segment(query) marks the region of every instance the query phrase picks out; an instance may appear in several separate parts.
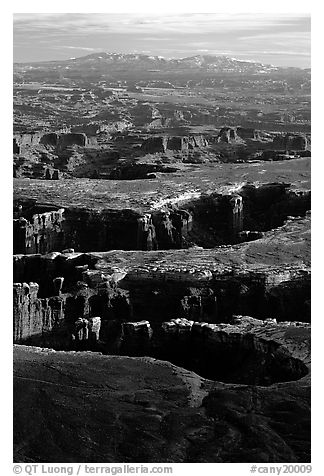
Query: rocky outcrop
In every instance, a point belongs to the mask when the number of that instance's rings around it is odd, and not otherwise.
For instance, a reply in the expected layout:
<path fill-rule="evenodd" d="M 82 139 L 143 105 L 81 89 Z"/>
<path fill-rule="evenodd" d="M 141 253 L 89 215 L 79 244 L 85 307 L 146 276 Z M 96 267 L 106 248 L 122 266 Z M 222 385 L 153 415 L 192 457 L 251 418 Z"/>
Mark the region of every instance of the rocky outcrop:
<path fill-rule="evenodd" d="M 273 142 L 273 148 L 287 151 L 285 150 L 299 150 L 303 151 L 307 149 L 308 147 L 308 141 L 305 135 L 300 135 L 287 134 L 283 135 L 278 135 L 274 137 Z"/>
<path fill-rule="evenodd" d="M 242 187 L 240 191 L 240 195 L 243 199 L 244 215 L 244 222 L 243 226 L 245 230 L 264 231 L 281 226 L 285 219 L 289 216 L 304 216 L 307 210 L 311 210 L 311 195 L 310 191 L 295 190 L 291 190 L 288 184 L 280 183 L 274 183 L 272 184 L 264 184 L 260 186 L 248 185 Z"/>
<path fill-rule="evenodd" d="M 65 325 L 63 306 L 63 299 L 58 296 L 42 299 L 38 298 L 39 285 L 36 283 L 15 283 L 13 297 L 14 321 L 14 342 L 18 342 L 27 341 L 30 337 L 41 339 L 48 333 L 60 332 L 61 327 Z M 59 337 L 59 344 L 64 346 L 67 343 Z"/>
<path fill-rule="evenodd" d="M 18 143 L 17 138 L 14 138 L 13 141 L 13 153 L 16 154 L 20 154 L 20 147 Z"/>
<path fill-rule="evenodd" d="M 59 139 L 59 135 L 56 133 L 48 133 L 50 134 L 45 134 L 40 138 L 40 142 L 39 143 L 46 146 L 55 147 L 58 145 Z"/>
<path fill-rule="evenodd" d="M 185 138 L 180 136 L 178 137 L 172 137 L 168 138 L 167 142 L 167 146 L 166 149 L 174 151 L 178 151 L 187 150 L 188 148 L 188 143 L 187 138 Z"/>
<path fill-rule="evenodd" d="M 153 136 L 155 137 L 150 137 L 144 141 L 141 147 L 142 151 L 146 153 L 161 153 L 166 151 L 167 143 L 167 138 L 165 137 L 157 137 Z"/>
<path fill-rule="evenodd" d="M 99 340 L 99 336 L 101 325 L 101 318 L 97 316 L 98 317 L 93 317 L 89 318 L 88 323 L 89 335 L 90 341 L 96 342 Z"/>
<path fill-rule="evenodd" d="M 106 356 L 91 352 L 62 352 L 19 345 L 14 347 L 14 461 L 32 463 L 57 461 L 91 463 L 141 462 L 214 463 L 310 463 L 310 375 L 294 380 L 264 386 L 227 383 L 207 380 L 192 372 L 163 361 L 145 357 Z M 230 331 L 230 326 L 214 331 L 204 332 L 208 341 L 215 336 L 228 336 L 227 344 L 231 349 L 230 336 L 238 343 L 240 334 L 242 346 L 246 335 L 256 336 L 245 340 L 251 349 L 256 343 L 261 361 L 254 361 L 249 373 L 247 362 L 239 361 L 236 370 L 245 369 L 246 375 L 262 375 L 262 359 L 269 360 L 266 350 L 271 348 L 276 357 L 284 356 L 285 361 L 297 359 L 305 366 L 309 366 L 309 328 L 298 325 L 279 325 L 246 319 Z M 228 355 L 214 363 L 219 367 L 226 366 Z M 263 378 L 268 374 L 269 366 L 265 366 Z M 282 368 L 282 360 L 272 370 Z M 80 448 L 84 449 L 80 461 Z M 180 322 L 174 325 L 180 329 Z M 38 405 L 30 405 L 31 400 Z M 238 348 L 232 345 L 233 352 Z M 197 328 L 205 329 L 201 324 Z M 25 437 L 32 434 L 33 438 Z"/>
<path fill-rule="evenodd" d="M 119 341 L 119 353 L 126 355 L 139 356 L 147 355 L 150 353 L 151 343 L 153 332 L 149 321 L 143 320 L 144 321 L 132 322 L 126 322 L 121 324 L 122 329 L 121 338 Z"/>
<path fill-rule="evenodd" d="M 267 149 L 263 151 L 262 150 L 261 158 L 262 160 L 267 161 L 277 161 L 292 160 L 297 158 L 300 157 L 300 153 L 303 151 L 298 151 L 298 156 L 295 152 L 293 153 L 292 153 L 288 151 L 272 149 Z M 309 151 L 305 151 L 305 153 L 307 152 Z"/>
<path fill-rule="evenodd" d="M 99 212 L 83 209 L 67 209 L 65 212 L 65 247 L 71 247 L 79 251 L 84 251 L 90 249 L 96 250 L 121 249 L 136 249 L 137 237 L 137 221 L 140 214 L 130 209 L 120 210 L 104 210 Z"/>
<path fill-rule="evenodd" d="M 228 143 L 228 144 L 237 142 L 239 138 L 237 134 L 237 132 L 235 128 L 225 127 L 220 130 L 220 131 L 217 137 L 217 142 L 220 143 Z"/>
<path fill-rule="evenodd" d="M 291 190 L 290 184 L 274 183 L 275 184 L 247 185 L 230 193 L 189 194 L 159 203 L 146 213 L 128 209 L 106 209 L 95 211 L 79 208 L 69 208 L 50 211 L 43 213 L 35 213 L 36 208 L 29 209 L 24 207 L 14 221 L 15 233 L 14 254 L 46 253 L 72 247 L 78 251 L 104 251 L 112 249 L 136 250 L 179 249 L 195 245 L 211 248 L 219 245 L 241 243 L 245 236 L 248 241 L 260 238 L 261 234 L 252 232 L 263 232 L 283 225 L 288 216 L 303 216 L 310 207 L 310 191 Z"/>
<path fill-rule="evenodd" d="M 14 259 L 14 280 L 19 283 L 40 283 L 39 297 L 33 297 L 36 307 L 22 307 L 15 301 L 17 316 L 22 314 L 26 317 L 17 320 L 17 336 L 43 336 L 45 313 L 37 308 L 40 299 L 59 298 L 62 304 L 61 317 L 67 326 L 72 325 L 78 318 L 87 319 L 98 316 L 102 319 L 102 330 L 107 329 L 108 321 L 124 322 L 146 320 L 158 324 L 173 316 L 201 322 L 230 322 L 235 314 L 245 314 L 260 318 L 309 321 L 310 317 L 310 273 L 307 263 L 296 262 L 296 257 L 306 254 L 309 238 L 307 234 L 309 217 L 296 219 L 289 215 L 302 216 L 310 206 L 310 192 L 292 189 L 286 184 L 273 183 L 260 186 L 247 185 L 231 194 L 215 194 L 184 197 L 176 203 L 167 202 L 146 214 L 135 213 L 130 210 L 91 212 L 87 210 L 51 210 L 51 205 L 39 205 L 32 199 L 19 204 L 15 212 L 15 247 L 23 252 Z M 218 243 L 222 237 L 240 245 L 206 250 L 194 248 L 167 254 L 156 250 L 161 247 L 167 250 L 183 248 L 202 239 L 209 244 Z M 143 250 L 142 252 L 82 253 L 82 246 L 95 250 L 125 248 Z M 30 330 L 28 322 L 37 322 Z M 64 251 L 47 253 L 53 249 Z M 258 239 L 254 246 L 251 238 Z M 281 222 L 290 216 L 285 225 Z"/>
<path fill-rule="evenodd" d="M 155 226 L 153 225 L 152 218 L 150 214 L 146 214 L 137 220 L 138 224 L 137 235 L 137 249 L 149 250 L 157 249 L 157 242 Z"/>
<path fill-rule="evenodd" d="M 308 373 L 307 366 L 310 360 L 310 350 L 299 341 L 297 348 L 292 339 L 286 340 L 287 335 L 298 338 L 298 330 L 309 337 L 310 325 L 302 322 L 294 322 L 298 308 L 310 298 L 310 287 L 305 274 L 286 270 L 286 276 L 282 271 L 272 269 L 262 273 L 245 270 L 226 272 L 170 272 L 162 273 L 157 270 L 152 272 L 134 271 L 125 274 L 113 272 L 104 274 L 82 269 L 83 281 L 65 285 L 68 292 L 62 290 L 63 277 L 58 277 L 53 280 L 56 295 L 42 299 L 38 298 L 39 286 L 35 283 L 15 283 L 14 288 L 14 342 L 48 345 L 57 349 L 89 349 L 138 356 L 148 355 L 162 359 L 193 371 L 208 379 L 255 385 L 270 385 L 276 382 L 299 379 Z M 256 301 L 268 319 L 263 320 L 247 317 L 236 317 L 235 312 L 246 310 L 260 316 L 256 306 Z M 176 314 L 183 317 L 164 322 L 165 316 Z M 268 316 L 277 316 L 282 322 L 278 322 Z M 137 320 L 142 316 L 148 319 Z M 299 314 L 304 320 L 306 315 Z M 290 317 L 291 321 L 282 321 Z M 289 315 L 288 309 L 294 313 Z"/>
<path fill-rule="evenodd" d="M 158 326 L 153 322 L 151 327 L 150 321 L 124 322 L 110 321 L 105 332 L 101 333 L 101 339 L 105 340 L 103 350 L 121 355 L 142 356 L 149 356 L 161 359 L 195 372 L 204 378 L 230 383 L 268 386 L 278 382 L 297 380 L 309 374 L 310 355 L 309 342 L 311 325 L 299 322 L 287 322 L 277 323 L 275 319 L 263 321 L 248 317 L 236 316 L 232 324 L 213 324 L 183 319 L 173 319 Z M 73 342 L 90 345 L 98 341 L 99 335 L 90 336 L 91 324 L 87 319 L 79 318 L 75 323 L 73 329 Z M 99 321 L 98 326 L 100 329 L 100 318 L 93 318 Z"/>
<path fill-rule="evenodd" d="M 64 281 L 64 277 L 57 277 L 53 279 L 53 283 L 55 291 L 55 294 L 58 296 L 60 296 L 62 292 L 62 289 Z"/>
<path fill-rule="evenodd" d="M 77 133 L 81 133 L 86 134 L 89 140 L 90 140 L 95 136 L 99 135 L 103 133 L 108 133 L 121 132 L 126 130 L 133 125 L 131 122 L 126 120 L 121 121 L 116 121 L 107 123 L 97 122 L 92 122 L 85 124 L 76 125 L 71 128 L 71 132 L 74 134 Z M 108 90 L 106 93 L 110 93 Z"/>
<path fill-rule="evenodd" d="M 206 226 L 215 228 L 217 235 L 209 237 L 211 245 L 232 240 L 238 232 L 242 230 L 243 217 L 241 196 L 235 195 L 221 195 L 216 194 L 190 202 L 184 203 L 180 209 L 176 205 L 142 215 L 129 210 L 93 212 L 80 209 L 61 209 L 57 211 L 35 214 L 28 220 L 23 215 L 14 220 L 15 233 L 14 252 L 23 254 L 44 253 L 61 250 L 65 247 L 72 247 L 80 251 L 88 249 L 95 251 L 111 249 L 141 249 L 145 250 L 178 248 L 187 247 L 187 243 L 205 240 Z M 209 214 L 214 215 L 214 222 L 209 223 Z"/>
<path fill-rule="evenodd" d="M 20 146 L 18 146 L 18 154 L 15 155 L 14 159 L 13 170 L 15 178 L 20 177 L 28 178 L 33 179 L 44 179 L 49 180 L 53 179 L 56 180 L 63 177 L 59 170 L 54 168 L 54 154 L 41 151 L 33 151 L 27 154 L 20 154 Z"/>
<path fill-rule="evenodd" d="M 173 207 L 174 208 L 152 212 L 152 222 L 156 231 L 158 246 L 159 249 L 181 248 L 185 247 L 185 240 L 192 228 L 192 223 L 193 217 L 191 213 L 183 208 Z"/>
<path fill-rule="evenodd" d="M 57 146 L 59 150 L 61 150 L 71 146 L 75 146 L 84 147 L 87 145 L 88 141 L 86 134 L 82 133 L 72 133 L 68 134 L 64 134 L 60 135 L 58 141 Z"/>
<path fill-rule="evenodd" d="M 261 319 L 275 318 L 279 321 L 310 321 L 310 270 L 300 265 L 265 266 L 260 264 L 247 266 L 225 265 L 218 261 L 212 250 L 199 252 L 197 249 L 194 255 L 208 264 L 202 267 L 194 263 L 185 264 L 168 262 L 164 264 L 165 259 L 161 253 L 152 251 L 153 259 L 139 253 L 135 262 L 118 263 L 117 252 L 84 254 L 75 252 L 57 253 L 46 255 L 16 256 L 14 262 L 14 280 L 23 282 L 28 280 L 40 283 L 40 288 L 36 285 L 33 296 L 33 306 L 29 306 L 29 300 L 22 311 L 20 301 L 14 300 L 15 315 L 25 316 L 15 321 L 15 340 L 22 343 L 27 337 L 37 337 L 37 344 L 48 342 L 49 336 L 43 341 L 43 328 L 56 331 L 48 328 L 44 307 L 37 296 L 37 291 L 46 301 L 46 312 L 50 312 L 51 303 L 61 302 L 60 315 L 66 327 L 66 333 L 62 342 L 69 341 L 70 331 L 77 319 L 101 318 L 101 340 L 108 350 L 110 345 L 119 348 L 111 333 L 112 322 L 121 333 L 121 323 L 125 322 L 149 321 L 152 326 L 159 326 L 165 320 L 174 316 L 191 321 L 215 323 L 231 322 L 235 314 L 247 314 Z M 151 260 L 151 264 L 144 266 L 141 261 L 144 257 Z M 28 285 L 19 284 L 18 289 L 23 290 Z M 54 334 L 53 341 L 58 345 L 58 339 Z M 36 321 L 31 330 L 28 323 Z M 124 257 L 133 259 L 131 252 Z M 226 255 L 223 250 L 222 259 L 226 259 Z"/>
<path fill-rule="evenodd" d="M 308 365 L 310 361 L 309 341 L 310 337 L 310 324 L 286 322 L 277 324 L 275 320 L 262 321 L 245 317 L 236 317 L 233 324 L 214 324 L 200 323 L 183 319 L 176 319 L 162 324 L 162 334 L 160 338 L 160 347 L 156 351 L 160 358 L 170 355 L 167 359 L 176 364 L 191 370 L 206 378 L 228 382 L 267 386 L 282 381 L 298 380 L 308 374 Z M 303 341 L 299 343 L 298 350 L 295 345 L 298 335 L 303 335 Z M 284 338 L 287 334 L 291 335 L 291 341 Z"/>
<path fill-rule="evenodd" d="M 168 138 L 167 145 L 167 150 L 186 152 L 195 148 L 203 148 L 207 147 L 208 143 L 206 139 L 202 136 L 191 136 L 185 137 L 180 136 L 176 137 L 172 137 Z"/>
<path fill-rule="evenodd" d="M 43 213 L 34 213 L 24 206 L 19 218 L 14 218 L 14 254 L 33 254 L 37 253 L 44 254 L 54 251 L 59 251 L 65 248 L 73 247 L 77 250 L 83 250 L 91 249 L 96 251 L 101 250 L 124 248 L 125 249 L 137 249 L 137 221 L 139 214 L 130 210 L 107 210 L 100 212 L 94 212 L 84 209 L 62 209 L 54 210 Z"/>
<path fill-rule="evenodd" d="M 261 140 L 262 136 L 261 131 L 257 130 L 253 128 L 241 127 L 237 127 L 236 130 L 236 134 L 242 139 L 250 139 L 258 141 Z"/>
<path fill-rule="evenodd" d="M 14 256 L 14 339 L 16 343 L 43 346 L 39 348 L 16 346 L 14 398 L 15 456 L 17 462 L 80 461 L 80 448 L 87 441 L 83 461 L 119 461 L 228 462 L 307 462 L 310 458 L 310 375 L 310 327 L 306 322 L 310 317 L 309 218 L 291 218 L 279 229 L 255 233 L 259 240 L 211 249 L 193 248 L 169 251 L 154 251 L 156 245 L 170 249 L 181 246 L 212 225 L 217 230 L 236 231 L 240 237 L 246 227 L 263 229 L 277 223 L 289 213 L 302 216 L 309 206 L 310 193 L 292 189 L 284 184 L 269 184 L 259 187 L 250 185 L 230 193 L 185 195 L 182 200 L 163 202 L 148 213 L 115 210 L 95 213 L 88 210 L 65 212 L 62 226 L 69 239 L 62 252 Z M 98 246 L 107 242 L 112 243 L 134 243 L 144 251 L 77 252 L 80 243 Z M 20 220 L 24 214 L 32 224 L 33 217 L 53 212 L 31 200 L 16 207 L 15 219 Z M 37 406 L 28 404 L 37 400 Z"/>
<path fill-rule="evenodd" d="M 218 151 L 222 145 L 223 154 L 226 150 L 228 154 L 233 153 L 232 158 L 235 158 L 235 151 L 234 146 L 242 146 L 236 150 L 238 150 L 240 156 L 245 160 L 249 160 L 254 152 L 259 149 L 264 149 L 266 143 L 270 148 L 272 143 L 273 134 L 250 127 L 244 127 L 238 126 L 236 127 L 223 127 L 216 137 L 212 137 L 210 141 L 219 144 Z M 228 144 L 228 149 L 224 148 L 226 144 Z"/>
<path fill-rule="evenodd" d="M 181 209 L 174 209 L 173 216 L 177 210 L 177 220 L 175 225 L 178 235 L 177 247 L 186 247 L 186 243 L 207 247 L 212 247 L 222 244 L 236 242 L 238 233 L 243 230 L 243 201 L 241 196 L 235 193 L 229 194 L 224 194 L 212 193 L 207 195 L 203 194 L 200 197 L 181 203 Z"/>
<path fill-rule="evenodd" d="M 52 170 L 48 168 L 47 167 L 45 174 L 45 179 L 48 180 L 59 180 L 61 177 L 61 173 L 58 169 L 54 169 Z"/>
<path fill-rule="evenodd" d="M 60 250 L 64 244 L 64 235 L 63 231 L 64 217 L 64 209 L 59 209 L 48 212 L 36 214 L 32 216 L 31 220 L 28 220 L 22 216 L 18 218 L 14 219 L 14 253 L 31 254 L 39 253 L 43 254 L 55 250 Z"/>
<path fill-rule="evenodd" d="M 95 344 L 99 339 L 99 335 L 101 324 L 101 317 L 92 317 L 87 319 L 80 317 L 75 321 L 71 331 L 72 333 L 72 344 L 87 344 L 90 346 Z"/>
<path fill-rule="evenodd" d="M 41 142 L 40 141 L 44 134 L 41 132 L 31 132 L 33 133 L 28 133 L 14 134 L 14 139 L 15 143 L 19 145 L 20 147 L 21 148 L 33 146 L 37 145 Z"/>
<path fill-rule="evenodd" d="M 194 136 L 156 136 L 150 137 L 143 142 L 141 148 L 145 153 L 165 153 L 166 151 L 170 151 L 186 153 L 191 150 L 206 148 L 208 145 L 208 141 L 204 136 L 200 135 Z"/>
<path fill-rule="evenodd" d="M 58 149 L 56 150 L 61 151 L 68 147 L 74 146 L 85 147 L 88 145 L 88 139 L 85 133 L 67 133 L 53 132 L 49 133 L 39 132 L 34 133 L 14 134 L 14 153 L 19 153 L 28 151 L 31 148 L 39 146 L 43 146 L 47 148 Z"/>

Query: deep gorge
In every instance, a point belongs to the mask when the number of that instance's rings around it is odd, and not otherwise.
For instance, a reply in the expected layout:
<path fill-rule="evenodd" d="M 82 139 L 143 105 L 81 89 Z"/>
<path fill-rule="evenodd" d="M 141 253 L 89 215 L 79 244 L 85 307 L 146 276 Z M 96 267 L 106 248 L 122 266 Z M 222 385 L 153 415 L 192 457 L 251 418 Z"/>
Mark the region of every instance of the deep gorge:
<path fill-rule="evenodd" d="M 224 194 L 215 193 L 203 194 L 194 198 L 166 204 L 157 209 L 143 213 L 130 209 L 89 210 L 75 207 L 66 209 L 47 204 L 39 204 L 34 200 L 16 200 L 14 204 L 14 254 L 42 254 L 72 248 L 77 251 L 139 250 L 180 249 L 195 246 L 207 248 L 253 240 L 262 237 L 262 233 L 283 225 L 288 216 L 304 216 L 310 208 L 310 192 L 291 190 L 287 184 L 265 184 L 258 187 L 251 185 L 244 186 L 234 193 Z"/>

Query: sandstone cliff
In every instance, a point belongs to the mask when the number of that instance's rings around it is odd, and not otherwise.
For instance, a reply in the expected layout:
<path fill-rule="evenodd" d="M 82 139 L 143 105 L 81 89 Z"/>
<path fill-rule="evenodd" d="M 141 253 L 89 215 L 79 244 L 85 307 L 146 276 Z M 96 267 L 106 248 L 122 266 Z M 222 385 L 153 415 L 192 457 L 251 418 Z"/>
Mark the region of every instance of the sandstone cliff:
<path fill-rule="evenodd" d="M 190 371 L 156 359 L 98 355 L 94 353 L 70 353 L 23 346 L 14 346 L 14 461 L 31 463 L 59 461 L 68 463 L 79 462 L 113 463 L 130 461 L 139 463 L 198 462 L 302 463 L 310 462 L 310 380 L 308 375 L 297 380 L 268 386 L 242 385 L 207 380 Z M 298 358 L 308 366 L 309 329 L 303 327 L 266 325 L 249 323 L 250 331 L 266 337 L 266 341 L 271 342 L 271 335 L 283 347 L 300 349 Z M 37 400 L 37 408 L 29 403 Z"/>
<path fill-rule="evenodd" d="M 207 139 L 201 135 L 194 136 L 154 136 L 147 139 L 142 143 L 141 149 L 146 153 L 164 153 L 168 150 L 171 151 L 175 151 L 184 153 L 188 153 L 188 151 L 193 150 L 197 148 L 202 149 L 207 147 L 208 145 Z"/>

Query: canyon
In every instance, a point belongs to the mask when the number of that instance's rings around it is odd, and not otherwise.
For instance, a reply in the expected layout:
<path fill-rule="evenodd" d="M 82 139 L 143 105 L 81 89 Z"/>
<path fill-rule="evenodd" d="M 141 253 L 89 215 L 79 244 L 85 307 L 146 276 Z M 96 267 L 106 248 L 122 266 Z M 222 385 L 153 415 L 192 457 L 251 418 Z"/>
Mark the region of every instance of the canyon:
<path fill-rule="evenodd" d="M 189 193 L 159 202 L 152 203 L 150 208 L 116 208 L 93 210 L 77 207 L 60 208 L 46 204 L 37 203 L 37 199 L 15 199 L 14 238 L 14 253 L 33 254 L 40 252 L 42 254 L 66 248 L 73 248 L 78 251 L 85 251 L 89 248 L 93 251 L 116 249 L 135 250 L 178 249 L 199 246 L 206 248 L 260 238 L 263 232 L 282 225 L 288 216 L 304 216 L 310 208 L 310 192 L 303 189 L 291 189 L 289 184 L 271 184 L 245 185 L 232 191 L 230 186 L 221 193 Z"/>
<path fill-rule="evenodd" d="M 187 164 L 222 163 L 242 163 L 250 161 L 258 161 L 289 160 L 300 157 L 308 157 L 311 153 L 310 136 L 305 134 L 271 133 L 250 128 L 230 127 L 201 132 L 195 127 L 183 127 L 157 130 L 138 128 L 133 125 L 124 131 L 111 131 L 98 129 L 90 133 L 55 132 L 15 134 L 13 143 L 14 161 L 14 177 L 53 180 L 65 178 L 82 178 L 120 180 L 155 178 L 154 172 L 165 173 L 175 172 L 179 169 L 186 169 Z M 79 129 L 88 130 L 87 125 Z"/>
<path fill-rule="evenodd" d="M 90 438 L 92 442 L 83 459 L 100 461 L 245 462 L 309 461 L 310 367 L 310 299 L 311 295 L 310 242 L 310 192 L 304 173 L 289 170 L 290 177 L 300 177 L 293 183 L 246 183 L 234 188 L 230 185 L 219 187 L 217 192 L 200 191 L 170 195 L 166 188 L 149 202 L 143 200 L 143 190 L 131 208 L 125 208 L 125 198 L 122 194 L 106 208 L 96 197 L 102 189 L 93 190 L 94 208 L 73 207 L 73 189 L 52 204 L 42 202 L 43 190 L 37 187 L 26 199 L 23 187 L 15 191 L 14 218 L 17 252 L 14 256 L 14 268 L 15 416 L 15 458 L 20 461 L 50 461 L 54 458 L 63 462 L 75 458 L 80 438 Z M 31 408 L 24 417 L 21 408 L 27 404 L 21 392 L 21 384 L 40 402 L 36 415 Z M 83 429 L 78 439 L 69 439 L 82 405 Z M 298 417 L 301 430 L 298 441 L 291 437 L 291 420 Z M 46 445 L 39 446 L 40 420 L 46 418 Z M 108 445 L 101 446 L 95 423 L 99 418 L 102 437 L 109 434 Z M 150 450 L 143 453 L 141 446 L 127 441 L 150 441 Z M 31 420 L 37 421 L 32 440 L 26 437 Z M 64 446 L 56 437 L 64 420 Z M 49 401 L 57 420 L 47 416 Z M 116 424 L 116 411 L 122 423 Z M 183 430 L 174 434 L 180 423 Z M 39 394 L 42 387 L 46 401 Z"/>
<path fill-rule="evenodd" d="M 19 462 L 88 462 L 303 463 L 311 461 L 310 435 L 311 315 L 311 147 L 309 107 L 310 78 L 307 70 L 280 68 L 207 55 L 168 61 L 160 57 L 101 53 L 69 60 L 14 65 L 13 216 L 14 461 Z"/>

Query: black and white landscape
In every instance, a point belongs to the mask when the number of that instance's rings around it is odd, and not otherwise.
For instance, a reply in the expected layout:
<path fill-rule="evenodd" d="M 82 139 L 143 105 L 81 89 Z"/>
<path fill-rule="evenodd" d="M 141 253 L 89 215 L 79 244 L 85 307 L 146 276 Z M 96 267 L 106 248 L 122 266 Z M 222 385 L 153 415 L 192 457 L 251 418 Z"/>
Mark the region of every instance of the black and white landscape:
<path fill-rule="evenodd" d="M 310 256 L 311 74 L 309 63 L 310 17 L 299 14 L 186 14 L 182 15 L 107 14 L 15 14 L 14 18 L 13 162 L 14 254 L 14 461 L 20 463 L 60 462 L 215 463 L 310 463 L 310 306 L 311 262 Z"/>

